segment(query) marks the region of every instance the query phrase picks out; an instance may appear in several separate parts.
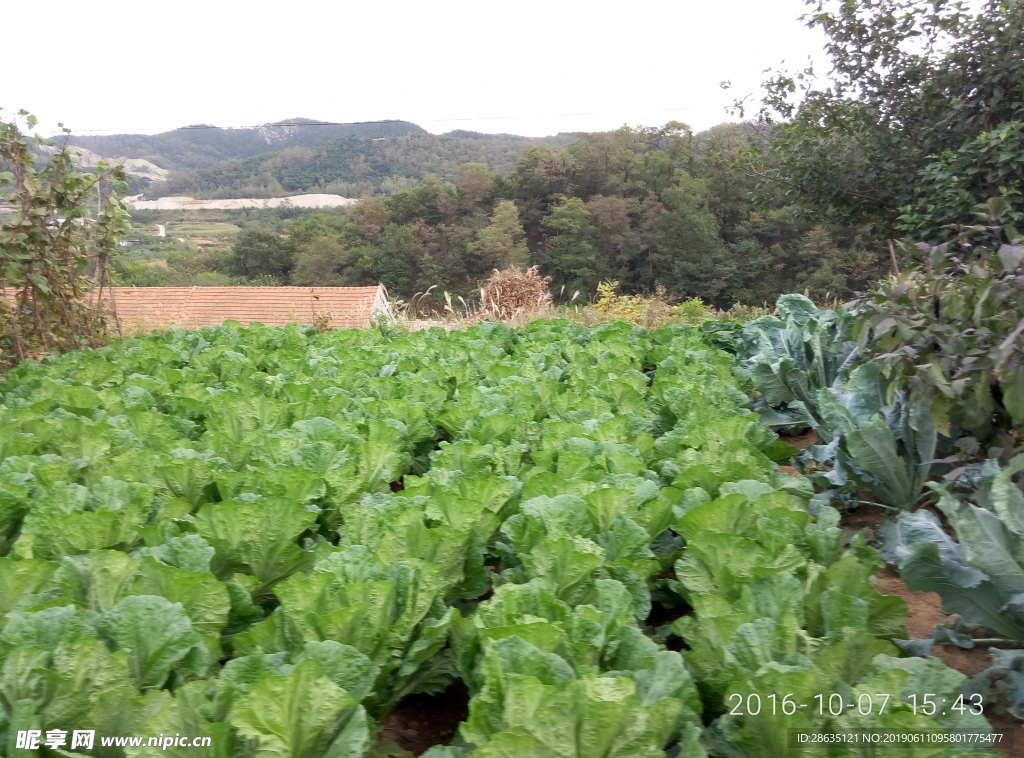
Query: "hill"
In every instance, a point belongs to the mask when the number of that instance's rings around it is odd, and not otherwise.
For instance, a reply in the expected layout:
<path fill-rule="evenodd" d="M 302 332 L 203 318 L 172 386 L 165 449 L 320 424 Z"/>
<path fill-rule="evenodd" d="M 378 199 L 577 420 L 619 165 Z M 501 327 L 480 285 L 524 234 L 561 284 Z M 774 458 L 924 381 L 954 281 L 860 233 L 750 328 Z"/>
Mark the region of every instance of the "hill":
<path fill-rule="evenodd" d="M 102 156 L 118 156 L 149 161 L 159 167 L 173 171 L 197 169 L 228 160 L 246 158 L 269 152 L 295 147 L 316 147 L 340 138 L 376 139 L 411 134 L 427 134 L 423 128 L 407 121 L 386 121 L 359 123 L 333 123 L 304 118 L 296 118 L 252 128 L 222 128 L 204 124 L 191 125 L 155 135 L 125 134 L 94 136 L 71 134 L 69 144 L 87 149 Z"/>
<path fill-rule="evenodd" d="M 439 136 L 418 132 L 380 138 L 349 135 L 317 147 L 289 146 L 251 157 L 227 161 L 201 170 L 172 173 L 169 180 L 152 186 L 146 192 L 147 198 L 169 195 L 188 195 L 200 198 L 271 197 L 302 193 L 329 193 L 355 197 L 365 194 L 389 193 L 411 187 L 430 174 L 449 181 L 454 178 L 459 166 L 468 162 L 486 163 L 493 172 L 507 173 L 524 150 L 539 145 L 561 148 L 572 142 L 576 135 L 567 134 L 538 138 L 459 131 Z"/>

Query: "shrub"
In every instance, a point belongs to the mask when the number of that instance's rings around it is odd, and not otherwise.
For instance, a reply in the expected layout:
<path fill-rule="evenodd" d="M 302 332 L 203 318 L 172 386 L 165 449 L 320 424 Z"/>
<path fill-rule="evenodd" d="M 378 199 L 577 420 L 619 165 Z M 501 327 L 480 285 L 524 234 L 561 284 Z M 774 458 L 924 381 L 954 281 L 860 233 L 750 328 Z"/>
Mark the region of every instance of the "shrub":
<path fill-rule="evenodd" d="M 0 200 L 10 201 L 15 213 L 0 226 L 0 370 L 26 358 L 40 359 L 52 353 L 101 344 L 106 335 L 106 314 L 99 301 L 103 286 L 109 285 L 109 262 L 129 227 L 128 215 L 113 189 L 125 188 L 127 176 L 122 168 L 99 163 L 95 175 L 79 171 L 66 143 L 53 151 L 46 165 L 37 170 L 33 150 L 53 148 L 53 141 L 24 135 L 16 120 L 9 123 L 0 122 Z M 96 218 L 89 215 L 101 186 L 105 191 Z M 31 130 L 37 121 L 23 110 L 18 115 Z"/>
<path fill-rule="evenodd" d="M 1020 445 L 1024 428 L 1024 245 L 1019 231 L 1004 222 L 1009 210 L 1007 202 L 994 198 L 979 213 L 983 224 L 957 228 L 958 233 L 953 242 L 935 247 L 921 246 L 926 256 L 924 265 L 886 281 L 853 306 L 860 312 L 855 332 L 862 346 L 864 359 L 879 362 L 898 388 L 905 388 L 928 399 L 935 421 L 948 437 L 963 438 L 959 448 L 998 447 L 1004 463 Z"/>

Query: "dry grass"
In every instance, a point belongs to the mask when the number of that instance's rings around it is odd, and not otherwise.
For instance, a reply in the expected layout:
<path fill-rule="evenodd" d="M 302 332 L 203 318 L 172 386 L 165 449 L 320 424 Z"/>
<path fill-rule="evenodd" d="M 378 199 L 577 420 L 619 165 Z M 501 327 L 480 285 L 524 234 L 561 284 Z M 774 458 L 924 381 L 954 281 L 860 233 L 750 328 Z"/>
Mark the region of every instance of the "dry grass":
<path fill-rule="evenodd" d="M 536 265 L 523 271 L 514 266 L 500 271 L 495 269 L 484 287 L 480 289 L 481 299 L 478 311 L 481 318 L 486 320 L 503 321 L 513 320 L 525 313 L 550 308 L 552 303 L 552 297 L 550 293 L 550 277 L 541 277 Z"/>
<path fill-rule="evenodd" d="M 534 266 L 524 271 L 515 267 L 494 271 L 480 292 L 480 302 L 474 307 L 469 305 L 463 297 L 457 295 L 454 302 L 450 293 L 443 292 L 445 303 L 440 312 L 424 307 L 436 285 L 413 296 L 409 301 L 399 300 L 396 304 L 396 325 L 411 330 L 438 327 L 449 329 L 460 328 L 481 321 L 500 321 L 512 324 L 522 324 L 533 320 L 556 317 L 549 288 L 551 278 L 539 276 L 538 266 Z"/>
<path fill-rule="evenodd" d="M 652 295 L 621 295 L 617 293 L 618 282 L 604 282 L 599 285 L 596 298 L 590 303 L 574 303 L 580 294 L 576 291 L 567 304 L 556 306 L 549 290 L 550 277 L 541 277 L 535 265 L 525 271 L 513 267 L 501 271 L 495 270 L 481 291 L 480 303 L 473 308 L 460 296 L 456 296 L 457 304 L 448 292 L 444 292 L 445 304 L 440 311 L 427 307 L 431 301 L 428 297 L 436 285 L 406 301 L 396 302 L 396 326 L 410 330 L 438 327 L 449 329 L 462 328 L 481 321 L 500 321 L 512 326 L 522 326 L 536 320 L 560 318 L 589 325 L 621 319 L 648 329 L 655 329 L 673 322 L 699 325 L 712 320 L 747 321 L 769 313 L 774 309 L 753 306 L 737 305 L 725 311 L 708 306 L 698 297 L 675 305 L 660 285 Z"/>

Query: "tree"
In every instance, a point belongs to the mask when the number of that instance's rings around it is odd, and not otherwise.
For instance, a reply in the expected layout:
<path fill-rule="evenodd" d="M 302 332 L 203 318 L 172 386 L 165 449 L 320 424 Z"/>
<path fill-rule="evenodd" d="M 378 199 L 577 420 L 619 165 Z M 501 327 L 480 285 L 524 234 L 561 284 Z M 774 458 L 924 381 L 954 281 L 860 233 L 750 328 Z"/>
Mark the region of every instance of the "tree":
<path fill-rule="evenodd" d="M 391 293 L 415 293 L 415 288 L 424 282 L 434 280 L 436 272 L 433 262 L 414 238 L 409 228 L 391 223 L 383 228 L 375 245 L 366 245 L 354 248 L 346 256 L 345 271 L 346 281 L 351 285 L 371 285 L 381 281 Z"/>
<path fill-rule="evenodd" d="M 1021 200 L 1024 147 L 1018 122 L 1024 120 L 1024 0 L 988 0 L 978 14 L 969 15 L 963 3 L 941 0 L 806 0 L 815 11 L 804 17 L 808 25 L 825 31 L 832 70 L 829 80 L 819 84 L 810 70 L 797 75 L 778 74 L 767 83 L 763 119 L 768 125 L 782 120 L 768 133 L 759 173 L 811 210 L 850 225 L 870 224 L 889 237 L 901 232 L 933 240 L 948 234 L 942 227 L 958 217 L 959 208 L 949 208 L 941 198 L 957 193 L 960 203 L 977 204 L 996 194 Z M 969 161 L 957 161 L 967 151 Z"/>
<path fill-rule="evenodd" d="M 440 206 L 448 206 L 448 201 L 455 205 L 453 197 L 455 190 L 450 185 L 446 185 L 433 176 L 428 176 L 424 180 L 409 188 L 399 191 L 382 201 L 388 210 L 386 217 L 388 221 L 401 225 L 407 224 L 415 219 L 423 219 L 431 223 L 440 223 L 445 215 Z M 379 214 L 381 220 L 385 219 L 385 214 Z"/>
<path fill-rule="evenodd" d="M 645 242 L 652 242 L 649 236 L 634 228 L 634 221 L 639 205 L 637 199 L 612 196 L 596 195 L 586 202 L 586 209 L 596 232 L 594 244 L 600 256 L 614 272 L 612 276 L 630 291 L 643 286 L 644 268 L 642 257 Z M 661 206 L 655 198 L 647 198 L 651 203 Z M 655 286 L 652 280 L 649 285 Z"/>
<path fill-rule="evenodd" d="M 600 281 L 607 276 L 608 272 L 593 243 L 597 230 L 591 223 L 590 216 L 583 201 L 574 197 L 563 197 L 561 202 L 552 209 L 552 213 L 542 221 L 541 227 L 545 235 L 545 244 L 542 256 L 542 271 L 551 276 L 555 286 L 563 286 L 570 291 L 593 292 Z"/>
<path fill-rule="evenodd" d="M 294 258 L 294 265 L 290 278 L 291 284 L 298 286 L 343 286 L 345 282 L 340 270 L 344 264 L 347 250 L 342 240 L 335 236 L 321 235 L 312 238 L 299 248 Z"/>
<path fill-rule="evenodd" d="M 575 159 L 573 175 L 576 195 L 586 200 L 595 195 L 619 195 L 627 197 L 641 196 L 649 192 L 660 193 L 674 182 L 676 172 L 687 168 L 692 160 L 692 134 L 686 125 L 672 121 L 661 127 L 621 127 L 616 131 L 584 134 L 566 149 Z"/>
<path fill-rule="evenodd" d="M 459 166 L 455 180 L 455 184 L 463 201 L 468 209 L 472 210 L 482 204 L 490 195 L 494 188 L 494 179 L 487 165 L 483 163 L 466 163 Z"/>
<path fill-rule="evenodd" d="M 349 208 L 349 216 L 362 238 L 371 243 L 375 242 L 383 229 L 391 222 L 392 212 L 384 198 L 365 196 Z"/>
<path fill-rule="evenodd" d="M 37 121 L 25 111 L 20 111 L 13 122 L 0 122 L 0 198 L 13 206 L 12 218 L 0 224 L 0 369 L 27 358 L 41 358 L 50 353 L 101 344 L 107 336 L 107 316 L 101 304 L 103 287 L 109 285 L 109 263 L 129 227 L 128 214 L 114 190 L 126 188 L 127 176 L 122 168 L 99 163 L 94 174 L 79 171 L 65 141 L 57 148 L 52 140 L 25 136 L 17 120 L 22 119 L 30 131 Z M 37 168 L 33 149 L 56 148 L 43 168 Z"/>
<path fill-rule="evenodd" d="M 525 241 L 525 233 L 519 219 L 519 214 L 514 202 L 510 200 L 503 200 L 496 206 L 487 226 L 479 231 L 471 248 L 471 252 L 484 259 L 491 268 L 504 269 L 513 266 L 525 269 L 528 264 L 529 253 Z"/>
<path fill-rule="evenodd" d="M 700 180 L 687 179 L 663 194 L 664 212 L 657 218 L 661 236 L 659 249 L 652 257 L 652 268 L 659 272 L 656 280 L 665 286 L 670 295 L 680 299 L 698 297 L 721 306 L 728 305 L 724 294 L 729 281 L 736 273 L 735 263 L 730 259 L 720 237 L 716 220 L 707 207 L 704 188 Z"/>
<path fill-rule="evenodd" d="M 247 230 L 239 234 L 226 265 L 229 273 L 234 276 L 252 278 L 267 276 L 283 279 L 287 277 L 293 266 L 295 249 L 291 240 L 270 232 L 255 230 Z"/>
<path fill-rule="evenodd" d="M 542 221 L 563 198 L 574 194 L 570 177 L 574 167 L 571 157 L 566 151 L 556 151 L 545 146 L 526 149 L 518 160 L 508 178 L 508 183 L 513 198 L 516 202 L 531 249 L 537 249 L 543 241 Z"/>
<path fill-rule="evenodd" d="M 305 216 L 291 220 L 287 225 L 288 236 L 297 250 L 319 237 L 342 237 L 349 228 L 348 219 L 342 216 L 325 214 L 321 211 L 316 211 Z"/>

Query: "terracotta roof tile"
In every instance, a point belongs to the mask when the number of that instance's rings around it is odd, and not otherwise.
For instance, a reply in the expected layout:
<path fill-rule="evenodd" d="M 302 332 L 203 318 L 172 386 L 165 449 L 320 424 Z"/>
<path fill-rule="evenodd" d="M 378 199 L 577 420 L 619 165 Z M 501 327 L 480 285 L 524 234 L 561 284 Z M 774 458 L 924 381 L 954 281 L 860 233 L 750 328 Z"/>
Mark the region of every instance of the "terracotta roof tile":
<path fill-rule="evenodd" d="M 122 324 L 137 328 L 155 329 L 173 326 L 188 328 L 220 324 L 229 319 L 243 323 L 258 322 L 268 326 L 283 326 L 291 323 L 308 324 L 326 316 L 329 328 L 367 327 L 376 313 L 389 311 L 386 293 L 382 285 L 371 287 L 113 287 L 113 301 Z M 108 291 L 104 289 L 104 300 L 109 301 Z"/>

